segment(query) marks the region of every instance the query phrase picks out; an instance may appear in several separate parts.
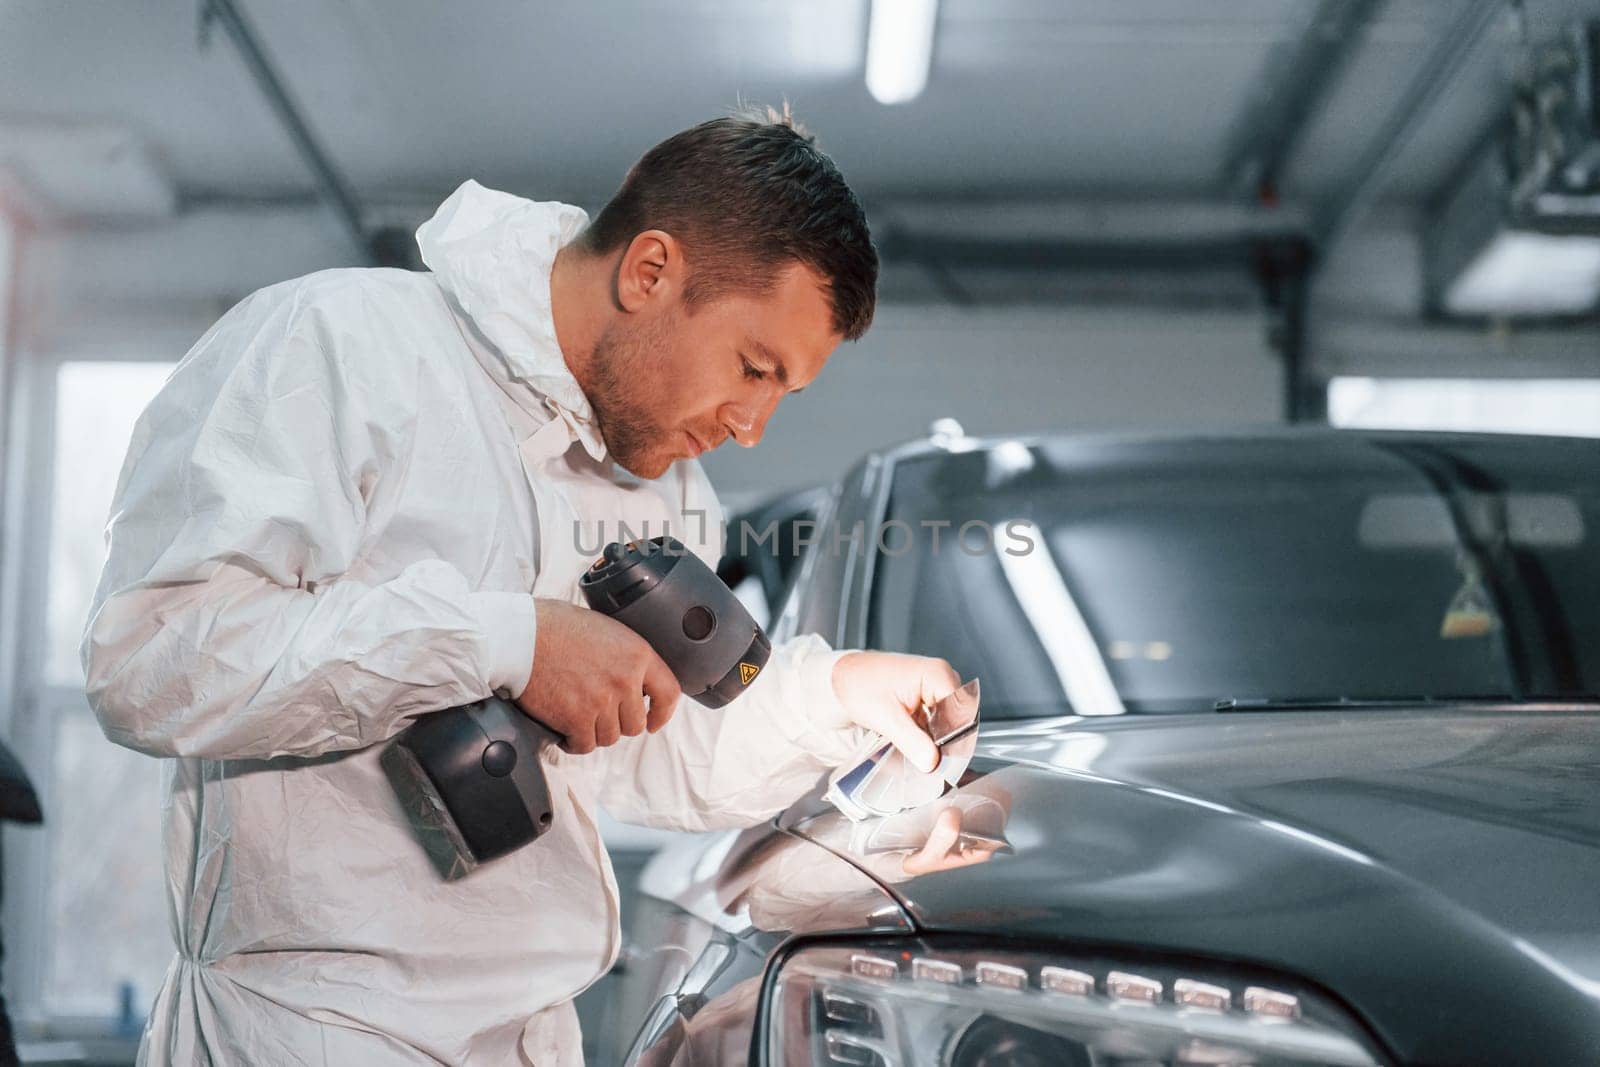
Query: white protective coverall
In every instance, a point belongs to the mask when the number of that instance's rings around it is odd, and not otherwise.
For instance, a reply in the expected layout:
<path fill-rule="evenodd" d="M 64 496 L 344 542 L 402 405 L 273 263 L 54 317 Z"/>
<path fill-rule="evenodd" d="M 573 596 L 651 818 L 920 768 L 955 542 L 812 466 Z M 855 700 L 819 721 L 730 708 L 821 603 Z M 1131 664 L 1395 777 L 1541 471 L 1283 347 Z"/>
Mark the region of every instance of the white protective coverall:
<path fill-rule="evenodd" d="M 720 543 L 720 508 L 698 463 L 678 462 L 661 479 L 641 483 L 610 463 L 587 402 L 556 344 L 548 287 L 554 255 L 587 221 L 576 207 L 523 200 L 466 182 L 417 233 L 430 274 L 368 269 L 332 270 L 262 289 L 231 310 L 194 346 L 138 422 L 112 509 L 108 556 L 83 645 L 90 701 L 111 740 L 169 761 L 164 850 L 176 955 L 152 1012 L 139 1063 L 193 1065 L 577 1064 L 583 1056 L 572 998 L 608 969 L 619 948 L 617 891 L 593 811 L 653 826 L 696 829 L 752 824 L 782 809 L 859 741 L 830 685 L 835 653 L 814 637 L 785 644 L 739 702 L 717 712 L 685 700 L 665 729 L 581 757 L 552 751 L 545 762 L 555 809 L 553 827 L 534 844 L 453 881 L 434 869 L 378 761 L 383 744 L 419 714 L 521 689 L 529 674 L 536 630 L 532 595 L 582 603 L 577 584 L 604 529 L 670 529 L 709 561 Z"/>

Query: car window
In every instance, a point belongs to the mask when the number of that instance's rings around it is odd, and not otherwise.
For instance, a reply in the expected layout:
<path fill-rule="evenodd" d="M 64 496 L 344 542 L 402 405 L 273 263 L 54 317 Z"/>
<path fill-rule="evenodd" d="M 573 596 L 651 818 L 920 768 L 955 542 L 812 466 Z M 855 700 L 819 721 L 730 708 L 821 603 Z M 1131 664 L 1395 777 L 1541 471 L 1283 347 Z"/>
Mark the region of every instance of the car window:
<path fill-rule="evenodd" d="M 915 534 L 881 543 L 871 612 L 873 645 L 947 657 L 965 675 L 983 677 L 986 716 L 1208 710 L 1225 698 L 1274 700 L 1576 696 L 1600 690 L 1600 493 L 1593 476 L 1600 450 L 1588 442 L 1332 435 L 1306 438 L 1126 444 L 1012 446 L 904 462 L 896 470 L 888 514 Z M 940 523 L 945 539 L 937 547 L 927 532 Z"/>
<path fill-rule="evenodd" d="M 856 512 L 866 484 L 865 468 L 856 468 L 832 491 L 820 507 L 811 545 L 803 552 L 784 603 L 774 637 L 783 638 L 799 633 L 817 633 L 836 646 L 840 643 L 843 618 L 841 601 L 852 563 L 848 530 L 841 531 L 841 523 Z"/>

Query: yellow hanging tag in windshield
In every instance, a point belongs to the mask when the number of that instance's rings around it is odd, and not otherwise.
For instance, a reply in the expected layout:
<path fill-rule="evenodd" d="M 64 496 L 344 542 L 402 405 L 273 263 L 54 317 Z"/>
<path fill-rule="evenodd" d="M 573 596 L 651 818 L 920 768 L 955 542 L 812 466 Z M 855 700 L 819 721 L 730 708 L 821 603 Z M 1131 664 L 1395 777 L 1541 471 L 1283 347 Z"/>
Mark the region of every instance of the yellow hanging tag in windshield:
<path fill-rule="evenodd" d="M 1481 637 L 1493 631 L 1498 622 L 1491 599 L 1482 584 L 1477 566 L 1469 560 L 1463 560 L 1464 583 L 1451 599 L 1441 624 L 1440 637 L 1446 639 Z"/>

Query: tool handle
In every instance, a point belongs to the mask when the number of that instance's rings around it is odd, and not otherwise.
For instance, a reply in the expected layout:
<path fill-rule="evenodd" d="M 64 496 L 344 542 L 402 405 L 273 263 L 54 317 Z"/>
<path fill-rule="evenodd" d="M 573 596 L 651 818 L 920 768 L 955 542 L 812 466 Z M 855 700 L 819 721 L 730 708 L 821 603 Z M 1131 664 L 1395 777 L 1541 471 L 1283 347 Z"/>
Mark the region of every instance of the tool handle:
<path fill-rule="evenodd" d="M 489 699 L 421 717 L 397 739 L 413 756 L 449 816 L 468 853 L 478 864 L 496 858 L 537 838 L 550 827 L 553 817 L 550 793 L 540 755 L 545 744 L 563 742 L 559 734 L 525 714 L 520 707 L 498 698 Z"/>
<path fill-rule="evenodd" d="M 530 715 L 525 711 L 521 711 L 528 720 L 527 729 L 528 735 L 533 739 L 540 752 L 546 744 L 558 747 L 565 747 L 566 737 L 536 717 Z"/>

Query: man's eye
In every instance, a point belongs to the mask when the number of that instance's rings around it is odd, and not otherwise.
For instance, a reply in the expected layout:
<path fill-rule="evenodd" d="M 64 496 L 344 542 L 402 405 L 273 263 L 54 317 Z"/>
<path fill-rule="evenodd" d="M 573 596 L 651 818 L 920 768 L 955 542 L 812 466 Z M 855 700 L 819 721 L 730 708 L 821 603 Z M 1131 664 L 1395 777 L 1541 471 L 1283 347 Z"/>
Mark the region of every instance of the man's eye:
<path fill-rule="evenodd" d="M 742 370 L 743 376 L 747 379 L 758 380 L 765 377 L 765 372 L 759 368 L 756 367 L 747 360 L 741 359 Z"/>

